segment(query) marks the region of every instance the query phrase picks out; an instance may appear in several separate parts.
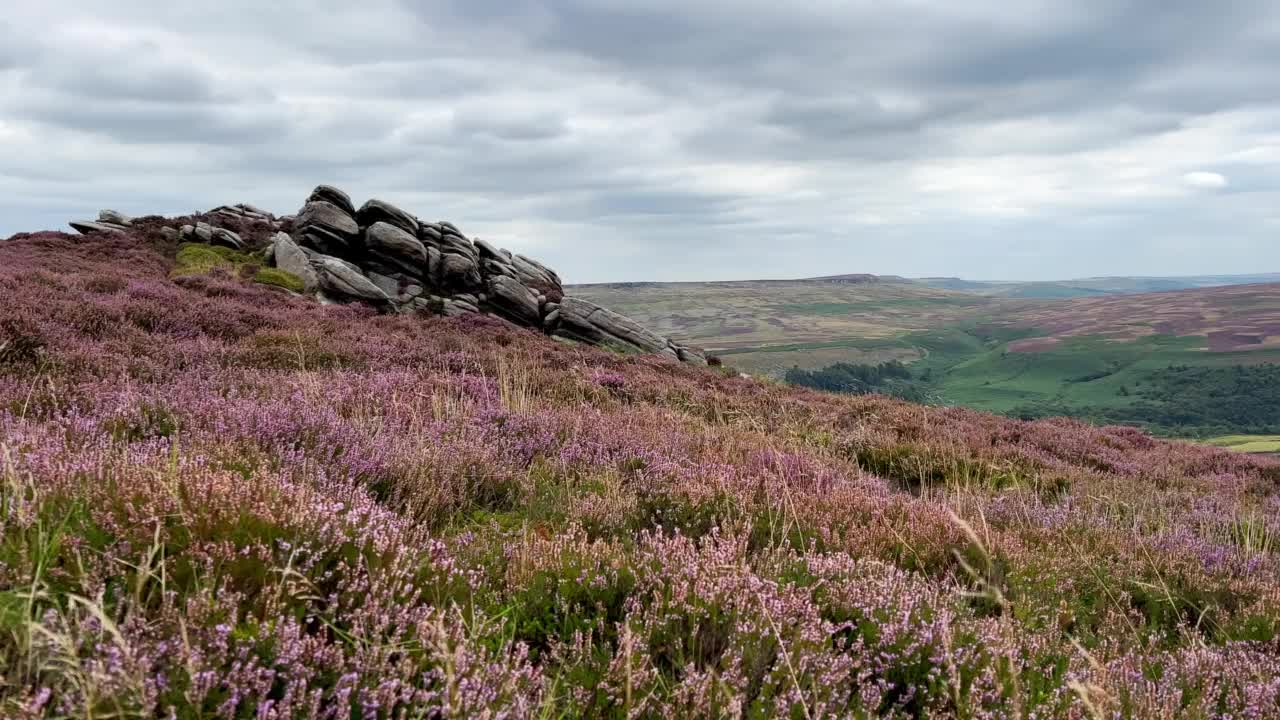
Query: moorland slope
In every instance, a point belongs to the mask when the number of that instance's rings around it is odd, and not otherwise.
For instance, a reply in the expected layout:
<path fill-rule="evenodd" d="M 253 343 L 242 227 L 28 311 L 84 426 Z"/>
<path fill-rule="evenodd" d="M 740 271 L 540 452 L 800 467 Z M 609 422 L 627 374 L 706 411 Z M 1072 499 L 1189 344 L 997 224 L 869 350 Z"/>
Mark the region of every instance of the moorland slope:
<path fill-rule="evenodd" d="M 81 238 L 50 232 L 0 241 L 0 648 L 0 715 L 7 717 L 968 717 L 1266 718 L 1280 715 L 1280 472 L 1277 462 L 1065 420 L 1027 422 L 969 411 L 807 391 L 665 359 L 564 344 L 491 315 L 380 314 L 363 303 L 327 305 L 261 282 L 254 270 L 181 266 L 154 227 Z"/>

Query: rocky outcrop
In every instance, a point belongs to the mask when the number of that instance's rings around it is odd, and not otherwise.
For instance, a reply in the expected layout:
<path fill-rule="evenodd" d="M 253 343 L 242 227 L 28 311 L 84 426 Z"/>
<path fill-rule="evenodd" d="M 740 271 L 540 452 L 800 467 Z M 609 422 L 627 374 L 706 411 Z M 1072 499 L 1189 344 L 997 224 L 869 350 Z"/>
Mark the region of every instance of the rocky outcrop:
<path fill-rule="evenodd" d="M 97 220 L 91 221 L 72 221 L 68 223 L 71 227 L 81 234 L 104 233 L 123 233 L 133 224 L 133 218 L 114 210 L 106 209 L 100 211 Z"/>
<path fill-rule="evenodd" d="M 293 236 L 302 246 L 311 248 L 319 252 L 336 256 L 352 255 L 357 248 L 357 243 L 360 233 L 360 228 L 352 214 L 348 213 L 344 208 L 324 200 L 312 200 L 305 204 L 294 220 L 295 231 Z"/>
<path fill-rule="evenodd" d="M 702 351 L 678 344 L 624 316 L 584 300 L 566 295 L 559 274 L 530 257 L 508 251 L 479 238 L 468 238 L 452 222 L 427 222 L 388 202 L 373 198 L 357 209 L 346 192 L 329 185 L 316 186 L 296 215 L 279 217 L 249 204 L 224 205 L 202 215 L 194 223 L 160 229 L 167 239 L 220 245 L 245 253 L 257 253 L 259 259 L 301 279 L 302 292 L 325 302 L 358 302 L 371 304 L 387 312 L 427 312 L 452 316 L 487 313 L 558 338 L 630 352 L 652 353 L 689 363 L 707 364 Z M 104 209 L 96 221 L 75 221 L 70 225 L 82 233 L 125 233 L 134 221 L 122 213 Z"/>
<path fill-rule="evenodd" d="M 311 260 L 301 248 L 292 240 L 288 234 L 282 232 L 275 235 L 271 248 L 271 259 L 275 266 L 298 277 L 302 280 L 305 293 L 312 293 L 319 289 L 319 276 L 312 264 Z"/>
<path fill-rule="evenodd" d="M 562 299 L 552 310 L 558 314 L 552 321 L 552 326 L 544 328 L 554 335 L 592 344 L 651 353 L 663 353 L 678 358 L 678 354 L 670 341 L 646 328 L 633 320 L 588 301 L 570 296 Z"/>

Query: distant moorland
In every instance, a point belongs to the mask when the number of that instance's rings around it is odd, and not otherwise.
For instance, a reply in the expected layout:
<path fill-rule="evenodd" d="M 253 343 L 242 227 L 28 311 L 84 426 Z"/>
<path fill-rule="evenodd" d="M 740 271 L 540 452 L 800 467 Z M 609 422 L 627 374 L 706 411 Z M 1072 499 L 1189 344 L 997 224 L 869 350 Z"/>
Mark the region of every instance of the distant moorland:
<path fill-rule="evenodd" d="M 855 275 L 788 281 L 590 285 L 574 287 L 573 292 L 629 314 L 675 337 L 703 345 L 742 371 L 824 386 L 802 374 L 842 364 L 874 366 L 891 361 L 906 363 L 911 376 L 878 391 L 944 404 L 956 404 L 1022 417 L 1069 415 L 1103 423 L 1135 424 L 1162 434 L 1202 437 L 1280 432 L 1280 284 L 1243 284 L 1270 276 L 1171 278 L 1107 278 L 1056 283 L 974 283 L 945 279 L 912 280 Z M 1172 285 L 1180 289 L 1140 292 Z M 1079 288 L 1076 298 L 1061 289 Z"/>

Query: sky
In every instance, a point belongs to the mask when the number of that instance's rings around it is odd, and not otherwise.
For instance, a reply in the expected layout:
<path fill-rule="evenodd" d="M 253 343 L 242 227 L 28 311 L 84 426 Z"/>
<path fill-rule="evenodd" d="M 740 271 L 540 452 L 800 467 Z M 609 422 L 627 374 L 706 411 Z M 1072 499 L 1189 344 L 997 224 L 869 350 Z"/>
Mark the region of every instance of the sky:
<path fill-rule="evenodd" d="M 0 18 L 0 235 L 59 227 L 108 207 L 134 214 L 182 214 L 240 201 L 292 214 L 319 182 L 341 186 L 359 203 L 376 196 L 428 220 L 450 219 L 465 232 L 545 261 L 570 282 L 779 278 L 854 273 L 1030 280 L 1110 275 L 1280 272 L 1280 5 L 1271 0 L 585 0 L 298 1 L 14 0 Z"/>

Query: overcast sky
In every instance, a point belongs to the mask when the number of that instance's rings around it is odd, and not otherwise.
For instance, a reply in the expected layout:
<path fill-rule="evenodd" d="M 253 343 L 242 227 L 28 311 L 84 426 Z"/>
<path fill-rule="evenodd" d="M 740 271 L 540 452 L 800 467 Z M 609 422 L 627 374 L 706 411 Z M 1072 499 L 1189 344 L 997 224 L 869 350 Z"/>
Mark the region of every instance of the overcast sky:
<path fill-rule="evenodd" d="M 318 182 L 338 184 L 358 202 L 375 196 L 400 204 L 423 219 L 451 219 L 466 232 L 543 259 L 571 282 L 789 277 L 858 272 L 999 279 L 1047 279 L 1112 274 L 1178 274 L 1280 271 L 1280 6 L 1271 0 L 599 0 L 300 1 L 14 0 L 0 17 L 0 234 L 54 227 L 107 206 L 135 214 L 177 214 L 240 201 L 291 214 Z"/>

